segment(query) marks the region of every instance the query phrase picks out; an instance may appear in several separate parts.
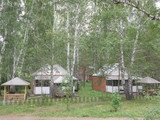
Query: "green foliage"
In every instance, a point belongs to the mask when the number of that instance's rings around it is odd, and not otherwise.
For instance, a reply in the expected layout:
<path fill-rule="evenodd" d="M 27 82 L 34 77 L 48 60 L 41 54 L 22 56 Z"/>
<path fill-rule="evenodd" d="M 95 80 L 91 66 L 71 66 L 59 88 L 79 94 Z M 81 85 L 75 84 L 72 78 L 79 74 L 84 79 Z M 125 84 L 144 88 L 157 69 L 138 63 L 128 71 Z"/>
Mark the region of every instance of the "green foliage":
<path fill-rule="evenodd" d="M 130 60 L 132 56 L 133 46 L 138 28 L 139 25 L 143 25 L 139 35 L 134 64 L 132 68 L 132 73 L 141 76 L 150 76 L 159 79 L 160 65 L 160 59 L 159 55 L 160 51 L 159 33 L 160 29 L 159 21 L 155 21 L 147 19 L 147 16 L 144 16 L 139 12 L 123 4 L 113 4 L 113 0 L 82 0 L 78 1 L 74 0 L 60 0 L 57 4 L 58 6 L 54 12 L 55 7 L 53 1 L 49 0 L 42 0 L 26 1 L 24 9 L 21 8 L 20 1 L 17 0 L 13 1 L 6 1 L 4 0 L 2 4 L 3 8 L 0 14 L 1 19 L 0 22 L 0 36 L 5 36 L 5 31 L 7 31 L 6 38 L 6 46 L 4 55 L 2 57 L 2 62 L 0 74 L 1 74 L 3 83 L 13 77 L 13 71 L 14 61 L 18 65 L 15 76 L 21 76 L 24 78 L 31 80 L 32 78 L 32 73 L 45 64 L 56 63 L 60 64 L 65 67 L 67 62 L 67 54 L 66 50 L 68 41 L 70 41 L 70 55 L 69 59 L 71 63 L 73 59 L 73 52 L 75 32 L 76 16 L 78 14 L 78 29 L 77 46 L 76 69 L 78 70 L 80 65 L 91 65 L 95 67 L 95 71 L 105 64 L 111 64 L 120 61 L 120 40 L 123 39 L 124 45 L 125 66 L 129 68 L 130 64 Z M 154 0 L 147 0 L 145 1 L 139 1 L 139 6 L 142 7 L 154 15 L 159 15 L 159 11 L 155 9 Z M 122 19 L 124 28 L 123 36 L 122 38 L 119 24 Z M 69 13 L 69 26 L 68 31 L 66 30 L 67 12 Z M 22 11 L 23 10 L 25 11 L 25 15 L 20 20 L 19 16 Z M 57 14 L 58 21 L 54 25 L 55 13 Z M 94 96 L 94 92 L 97 96 L 99 92 L 91 91 L 90 95 Z M 131 21 L 127 19 L 134 16 L 135 20 Z M 79 5 L 79 14 L 76 11 L 76 6 Z M 17 60 L 20 55 L 19 62 L 13 60 L 15 56 Z M 23 43 L 25 37 L 27 42 Z M 19 52 L 24 48 L 22 54 Z M 54 47 L 52 46 L 52 42 L 54 42 Z M 0 41 L 0 49 L 2 45 Z M 50 58 L 54 57 L 54 61 Z"/>
<path fill-rule="evenodd" d="M 156 109 L 149 110 L 145 115 L 145 116 L 144 120 L 158 120 L 160 117 L 160 108 L 154 108 Z"/>
<path fill-rule="evenodd" d="M 148 93 L 146 94 L 145 94 L 144 98 L 147 100 L 151 100 L 152 99 L 152 95 L 151 97 Z"/>
<path fill-rule="evenodd" d="M 122 117 L 133 118 L 136 120 L 135 118 L 151 118 L 145 120 L 154 120 L 158 119 L 159 115 L 159 104 L 160 100 L 158 96 L 153 96 L 151 100 L 147 100 L 143 97 L 128 101 L 123 99 L 120 95 L 116 93 L 112 95 L 112 94 L 92 90 L 90 82 L 87 82 L 85 87 L 82 87 L 78 93 L 80 97 L 85 98 L 99 97 L 103 96 L 103 98 L 107 98 L 105 100 L 93 101 L 92 102 L 90 98 L 89 100 L 91 101 L 84 102 L 87 100 L 84 99 L 77 102 L 74 102 L 70 101 L 69 106 L 69 110 L 66 109 L 66 107 L 67 99 L 56 99 L 48 98 L 47 96 L 43 96 L 41 100 L 43 100 L 39 102 L 40 98 L 33 98 L 29 100 L 28 105 L 27 103 L 23 104 L 23 103 L 19 105 L 15 103 L 14 105 L 5 105 L 5 106 L 0 103 L 0 115 L 14 115 L 12 114 L 21 115 L 39 116 L 52 117 L 94 117 L 99 118 L 114 117 Z M 120 109 L 116 112 L 111 111 L 111 109 L 114 109 L 110 103 L 110 101 L 114 101 L 114 107 L 121 106 L 121 109 Z M 0 100 L 4 100 L 1 96 Z M 42 104 L 40 107 L 40 102 L 42 102 Z M 120 104 L 123 102 L 123 105 Z"/>
<path fill-rule="evenodd" d="M 73 77 L 71 76 L 66 76 L 64 79 L 64 83 L 62 83 L 62 87 L 64 87 L 63 91 L 66 97 L 66 102 L 65 100 L 66 105 L 66 109 L 69 110 L 69 107 L 71 103 L 70 104 L 71 100 L 70 102 L 70 97 L 73 97 L 73 89 L 72 91 L 73 87 Z"/>
<path fill-rule="evenodd" d="M 114 117 L 137 118 L 153 118 L 151 119 L 145 119 L 148 120 L 156 120 L 156 117 L 158 120 L 159 112 L 159 99 L 153 99 L 149 101 L 145 101 L 147 100 L 143 98 L 129 101 L 122 100 L 123 104 L 123 105 L 120 110 L 119 110 L 116 112 L 111 112 L 111 105 L 109 104 L 111 99 L 108 97 L 107 101 L 89 102 L 78 102 L 70 104 L 69 108 L 70 108 L 69 112 L 64 106 L 67 104 L 63 102 L 57 102 L 53 100 L 51 103 L 44 99 L 42 106 L 40 106 L 32 103 L 36 102 L 36 100 L 34 101 L 30 101 L 30 104 L 12 105 L 5 105 L 5 106 L 0 104 L 0 115 L 14 115 L 12 114 L 21 115 L 37 116 L 54 117 L 86 117 L 84 116 L 91 117 L 101 118 Z"/>
<path fill-rule="evenodd" d="M 121 103 L 121 96 L 117 93 L 113 93 L 112 96 L 111 105 L 113 109 L 113 111 L 117 112 L 118 110 L 119 107 L 120 109 Z"/>

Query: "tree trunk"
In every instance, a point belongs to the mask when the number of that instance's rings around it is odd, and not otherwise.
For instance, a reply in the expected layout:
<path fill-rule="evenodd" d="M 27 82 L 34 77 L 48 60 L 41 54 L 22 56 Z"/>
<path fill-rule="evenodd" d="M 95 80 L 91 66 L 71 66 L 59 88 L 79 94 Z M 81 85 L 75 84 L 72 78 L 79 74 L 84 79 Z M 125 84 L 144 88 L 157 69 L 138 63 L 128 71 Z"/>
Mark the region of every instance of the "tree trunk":
<path fill-rule="evenodd" d="M 1 78 L 2 74 L 1 76 L 2 72 L 2 61 L 3 55 L 5 51 L 6 44 L 6 40 L 5 42 L 7 35 L 7 30 L 5 28 L 3 40 L 2 43 L 3 41 L 2 46 L 0 52 L 0 97 L 1 95 L 1 89 L 2 77 Z"/>
<path fill-rule="evenodd" d="M 70 71 L 70 39 L 69 26 L 70 25 L 69 22 L 69 17 L 70 19 L 69 14 L 69 10 L 67 10 L 67 16 L 66 29 L 68 41 L 67 44 L 67 70 L 69 74 L 71 74 Z M 67 7 L 69 7 L 68 4 Z"/>
<path fill-rule="evenodd" d="M 77 50 L 78 44 L 77 46 L 78 42 L 77 43 L 78 39 L 78 22 L 79 10 L 79 6 L 77 3 L 75 10 L 76 14 L 75 21 L 75 25 L 74 38 L 74 45 L 73 56 L 72 67 L 71 72 L 71 76 L 73 76 L 76 62 L 76 58 Z"/>
<path fill-rule="evenodd" d="M 123 33 L 124 35 L 123 26 L 122 19 L 120 22 L 120 35 L 121 37 L 120 42 L 120 46 L 121 60 L 121 76 L 122 84 L 127 101 L 128 100 L 132 99 L 131 98 L 130 93 L 129 95 L 130 91 L 129 84 L 129 80 L 125 80 L 125 72 L 124 57 L 124 43 L 123 38 L 124 40 L 124 36 Z"/>
<path fill-rule="evenodd" d="M 26 25 L 24 29 L 25 29 L 24 33 L 24 37 L 22 43 L 22 45 L 20 51 L 16 49 L 16 46 L 14 47 L 13 66 L 12 78 L 14 78 L 16 74 L 17 70 L 19 70 L 18 72 L 18 76 L 21 76 L 22 71 L 23 67 L 25 54 L 26 50 L 26 48 L 25 48 L 28 42 L 28 36 L 29 22 L 30 24 L 29 20 L 27 20 Z M 32 1 L 32 5 L 31 8 L 29 12 L 29 17 L 31 16 L 33 8 L 34 2 L 34 0 Z M 25 12 L 25 7 L 23 6 L 22 5 L 23 9 L 22 7 L 22 12 Z M 26 3 L 22 0 L 21 0 L 21 4 L 25 4 Z M 20 15 L 22 14 L 20 14 L 19 17 L 24 17 Z M 19 53 L 17 56 L 18 51 Z"/>
<path fill-rule="evenodd" d="M 133 97 L 133 91 L 132 80 L 133 82 L 132 77 L 132 72 L 133 66 L 135 59 L 136 52 L 137 46 L 139 35 L 141 25 L 139 25 L 136 33 L 136 37 L 134 42 L 133 47 L 131 58 L 130 68 L 128 72 L 129 80 L 130 92 L 130 96 Z"/>
<path fill-rule="evenodd" d="M 52 51 L 51 56 L 51 63 L 50 67 L 51 73 L 51 77 L 50 92 L 50 96 L 53 98 L 55 98 L 54 90 L 55 92 L 54 85 L 53 73 L 54 69 L 53 67 L 54 63 L 54 38 L 52 38 L 51 49 L 51 53 Z M 53 0 L 53 23 L 52 32 L 54 33 L 56 30 L 56 24 L 57 20 L 56 7 L 57 7 L 56 4 L 56 0 Z"/>

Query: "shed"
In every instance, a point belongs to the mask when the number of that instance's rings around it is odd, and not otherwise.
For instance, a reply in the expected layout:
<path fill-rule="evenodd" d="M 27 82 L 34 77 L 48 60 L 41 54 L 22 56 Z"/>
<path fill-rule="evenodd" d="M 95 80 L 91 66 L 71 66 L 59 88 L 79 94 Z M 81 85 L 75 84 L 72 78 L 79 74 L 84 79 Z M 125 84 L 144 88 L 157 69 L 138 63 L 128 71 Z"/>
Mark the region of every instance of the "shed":
<path fill-rule="evenodd" d="M 14 78 L 2 84 L 3 87 L 4 85 L 4 101 L 9 100 L 24 100 L 22 101 L 26 100 L 27 92 L 27 86 L 31 84 L 30 83 L 20 78 L 16 77 L 17 78 Z M 24 93 L 16 93 L 17 91 L 14 92 L 14 93 L 10 91 L 10 87 L 12 87 L 13 86 L 24 86 Z"/>

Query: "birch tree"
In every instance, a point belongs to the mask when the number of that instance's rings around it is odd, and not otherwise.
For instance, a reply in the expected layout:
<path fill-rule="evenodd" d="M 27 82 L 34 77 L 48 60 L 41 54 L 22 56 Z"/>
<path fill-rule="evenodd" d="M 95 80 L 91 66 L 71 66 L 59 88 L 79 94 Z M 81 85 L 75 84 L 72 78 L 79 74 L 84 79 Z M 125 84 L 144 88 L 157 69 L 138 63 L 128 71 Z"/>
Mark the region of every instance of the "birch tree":
<path fill-rule="evenodd" d="M 6 43 L 7 31 L 8 30 L 4 29 L 4 34 L 5 35 L 1 36 L 0 40 L 1 44 L 0 42 L 1 46 L 0 55 L 0 85 L 2 82 L 2 74 L 1 76 L 2 72 L 2 60 L 6 47 Z M 0 88 L 0 97 L 1 95 L 1 86 Z M 4 36 L 4 37 L 3 38 L 3 36 Z"/>

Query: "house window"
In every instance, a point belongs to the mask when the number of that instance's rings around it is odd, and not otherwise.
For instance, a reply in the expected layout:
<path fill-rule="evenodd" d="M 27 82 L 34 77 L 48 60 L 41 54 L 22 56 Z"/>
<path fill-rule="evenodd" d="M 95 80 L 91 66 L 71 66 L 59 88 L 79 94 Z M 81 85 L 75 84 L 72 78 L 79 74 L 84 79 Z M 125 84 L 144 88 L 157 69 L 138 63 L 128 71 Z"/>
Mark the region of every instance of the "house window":
<path fill-rule="evenodd" d="M 50 86 L 50 81 L 49 80 L 45 80 L 44 82 L 43 80 L 43 86 Z"/>
<path fill-rule="evenodd" d="M 118 86 L 118 80 L 113 80 L 113 86 Z"/>
<path fill-rule="evenodd" d="M 41 81 L 39 80 L 35 80 L 35 86 L 37 87 L 41 86 Z"/>
<path fill-rule="evenodd" d="M 121 80 L 107 80 L 106 84 L 109 86 L 116 86 L 121 85 Z"/>
<path fill-rule="evenodd" d="M 40 86 L 45 87 L 50 86 L 50 80 L 35 80 L 35 86 L 38 87 L 42 87 Z M 41 83 L 42 83 L 42 84 L 41 85 Z"/>
<path fill-rule="evenodd" d="M 121 80 L 113 80 L 113 86 L 117 86 L 121 85 Z"/>
<path fill-rule="evenodd" d="M 109 86 L 112 86 L 112 80 L 107 80 L 106 84 Z"/>
<path fill-rule="evenodd" d="M 136 81 L 134 79 L 132 82 L 133 87 L 134 86 L 136 85 Z"/>

